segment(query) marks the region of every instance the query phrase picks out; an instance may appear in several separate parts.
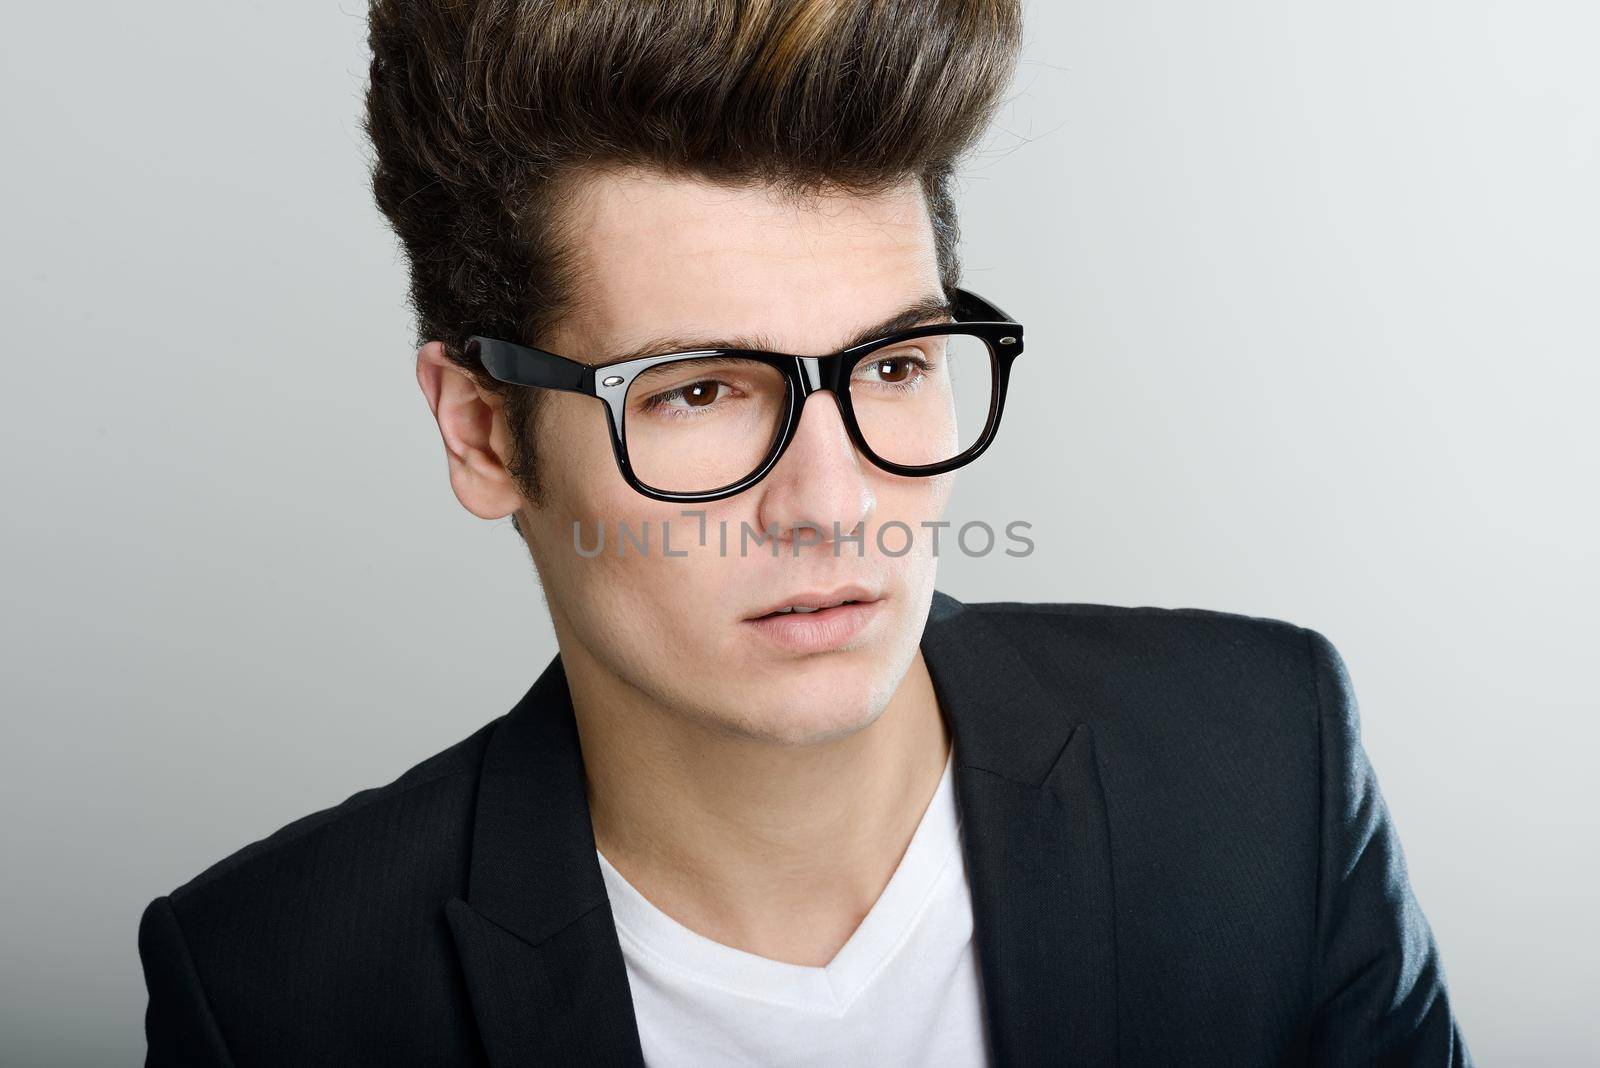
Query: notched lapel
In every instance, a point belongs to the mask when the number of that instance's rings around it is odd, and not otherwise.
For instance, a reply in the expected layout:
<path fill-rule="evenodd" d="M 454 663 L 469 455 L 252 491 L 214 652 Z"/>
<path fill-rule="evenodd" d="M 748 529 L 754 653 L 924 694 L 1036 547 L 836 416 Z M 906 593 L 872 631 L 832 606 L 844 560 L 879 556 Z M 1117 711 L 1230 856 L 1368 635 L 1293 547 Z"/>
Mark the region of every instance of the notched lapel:
<path fill-rule="evenodd" d="M 996 1066 L 1062 1062 L 1097 1066 L 1117 1063 L 1116 960 L 1109 829 L 1087 710 L 1063 707 L 1062 698 L 1047 691 L 1012 643 L 979 611 L 939 602 L 923 644 L 924 656 L 956 741 L 956 794 L 962 817 L 962 843 L 973 899 L 974 931 L 990 1044 Z"/>
<path fill-rule="evenodd" d="M 643 1066 L 643 1057 L 626 969 L 595 848 L 576 724 L 563 668 L 557 656 L 489 739 L 481 770 L 466 900 L 454 898 L 444 905 L 489 1063 L 504 1066 L 589 1064 Z"/>
<path fill-rule="evenodd" d="M 499 1066 L 568 1065 L 642 1066 L 644 1062 L 625 974 L 618 976 L 605 954 L 592 950 L 608 936 L 615 938 L 608 907 L 597 907 L 550 939 L 535 947 L 456 898 L 446 905 L 446 914 L 464 970 L 478 1028 L 490 1063 Z"/>

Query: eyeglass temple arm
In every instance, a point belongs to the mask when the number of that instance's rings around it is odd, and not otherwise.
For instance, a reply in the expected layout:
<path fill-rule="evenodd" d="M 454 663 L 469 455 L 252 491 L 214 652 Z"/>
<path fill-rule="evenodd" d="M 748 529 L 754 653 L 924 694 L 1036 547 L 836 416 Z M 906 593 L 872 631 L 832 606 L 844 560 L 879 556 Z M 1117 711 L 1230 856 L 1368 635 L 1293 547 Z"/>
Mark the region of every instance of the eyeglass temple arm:
<path fill-rule="evenodd" d="M 976 293 L 968 289 L 957 287 L 954 291 L 957 296 L 958 312 L 962 313 L 962 317 L 971 321 L 988 321 L 1015 322 L 1016 320 Z"/>
<path fill-rule="evenodd" d="M 477 354 L 492 377 L 504 382 L 584 393 L 592 392 L 593 369 L 589 366 L 546 351 L 492 338 L 474 335 L 467 339 L 465 350 L 470 355 Z"/>

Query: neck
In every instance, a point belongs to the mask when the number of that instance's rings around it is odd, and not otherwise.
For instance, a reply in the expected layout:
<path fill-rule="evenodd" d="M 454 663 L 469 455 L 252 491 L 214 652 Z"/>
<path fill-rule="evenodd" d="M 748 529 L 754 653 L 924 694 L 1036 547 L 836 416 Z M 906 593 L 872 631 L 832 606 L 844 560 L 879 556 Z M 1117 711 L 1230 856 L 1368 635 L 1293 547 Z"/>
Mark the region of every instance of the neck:
<path fill-rule="evenodd" d="M 886 887 L 931 799 L 952 744 L 920 650 L 881 715 L 852 734 L 807 746 L 787 746 L 713 731 L 650 702 L 644 695 L 601 672 L 583 650 L 561 649 L 579 731 L 596 846 L 609 862 L 657 908 L 692 930 L 725 945 L 789 963 L 823 967 L 848 939 Z"/>

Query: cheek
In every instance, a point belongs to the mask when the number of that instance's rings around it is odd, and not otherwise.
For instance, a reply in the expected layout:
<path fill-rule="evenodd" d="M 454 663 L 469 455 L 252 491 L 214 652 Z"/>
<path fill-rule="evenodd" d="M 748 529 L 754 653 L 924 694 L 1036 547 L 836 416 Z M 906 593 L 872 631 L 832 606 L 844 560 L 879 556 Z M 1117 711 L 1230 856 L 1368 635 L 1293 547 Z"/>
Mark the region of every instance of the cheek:
<path fill-rule="evenodd" d="M 931 583 L 937 558 L 949 554 L 953 536 L 952 528 L 932 526 L 943 519 L 953 486 L 954 472 L 922 478 L 904 478 L 889 476 L 874 489 L 877 503 L 870 525 L 876 528 L 869 533 L 868 553 L 878 553 L 886 571 L 900 574 L 900 581 L 912 588 Z"/>
<path fill-rule="evenodd" d="M 622 490 L 627 488 L 616 468 L 603 405 L 591 398 L 551 392 L 540 411 L 534 437 L 534 447 L 546 485 L 558 490 L 563 498 L 572 499 L 577 491 L 590 487 L 608 487 L 613 480 Z"/>
<path fill-rule="evenodd" d="M 635 492 L 624 480 L 617 465 L 604 406 L 594 399 L 555 393 L 548 398 L 535 430 L 534 449 L 541 482 L 546 490 L 544 504 L 536 518 L 543 549 L 549 553 L 550 562 L 562 567 L 584 562 L 582 556 L 573 559 L 574 524 L 580 524 L 579 535 L 586 545 L 593 544 L 597 525 L 612 527 L 624 522 L 636 529 L 661 506 Z"/>
<path fill-rule="evenodd" d="M 914 478 L 886 476 L 874 490 L 877 502 L 875 517 L 879 523 L 895 519 L 906 523 L 916 530 L 920 530 L 918 523 L 939 521 L 946 510 L 953 486 L 954 471 L 942 475 Z"/>
<path fill-rule="evenodd" d="M 647 651 L 664 635 L 687 633 L 692 620 L 705 618 L 715 607 L 726 585 L 718 569 L 730 562 L 697 545 L 698 519 L 682 515 L 687 506 L 648 499 L 626 483 L 617 466 L 603 409 L 596 402 L 574 397 L 556 399 L 577 404 L 550 404 L 550 417 L 541 421 L 536 447 L 546 492 L 544 506 L 534 511 L 530 538 L 544 589 L 589 645 Z M 670 530 L 670 543 L 663 544 L 664 532 Z"/>

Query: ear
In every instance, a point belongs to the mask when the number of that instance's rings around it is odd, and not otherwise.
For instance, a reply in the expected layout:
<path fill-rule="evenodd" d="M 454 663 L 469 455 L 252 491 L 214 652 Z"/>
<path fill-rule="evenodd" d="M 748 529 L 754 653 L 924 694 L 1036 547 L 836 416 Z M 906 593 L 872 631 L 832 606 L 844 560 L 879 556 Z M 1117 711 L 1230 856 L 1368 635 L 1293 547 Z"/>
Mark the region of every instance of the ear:
<path fill-rule="evenodd" d="M 417 351 L 417 379 L 426 401 L 437 422 L 445 448 L 451 486 L 460 504 L 474 515 L 484 519 L 501 519 L 516 512 L 525 502 L 506 465 L 510 458 L 510 436 L 503 412 L 503 398 L 479 386 L 465 370 L 448 358 L 440 341 L 429 341 Z"/>

